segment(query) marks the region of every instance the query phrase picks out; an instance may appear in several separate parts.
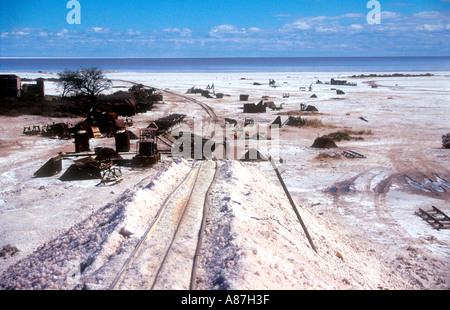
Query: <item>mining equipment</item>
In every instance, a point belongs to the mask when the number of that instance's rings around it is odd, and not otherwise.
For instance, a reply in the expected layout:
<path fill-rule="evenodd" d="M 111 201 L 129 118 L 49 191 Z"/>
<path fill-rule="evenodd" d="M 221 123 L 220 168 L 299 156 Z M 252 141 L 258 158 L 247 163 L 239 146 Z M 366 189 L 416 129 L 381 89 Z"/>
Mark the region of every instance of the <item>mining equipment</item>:
<path fill-rule="evenodd" d="M 158 162 L 161 158 L 160 152 L 158 151 L 156 141 L 156 128 L 146 128 L 144 129 L 140 129 L 139 135 L 139 139 L 136 146 L 137 154 L 133 157 L 132 161 L 134 166 L 148 166 Z"/>

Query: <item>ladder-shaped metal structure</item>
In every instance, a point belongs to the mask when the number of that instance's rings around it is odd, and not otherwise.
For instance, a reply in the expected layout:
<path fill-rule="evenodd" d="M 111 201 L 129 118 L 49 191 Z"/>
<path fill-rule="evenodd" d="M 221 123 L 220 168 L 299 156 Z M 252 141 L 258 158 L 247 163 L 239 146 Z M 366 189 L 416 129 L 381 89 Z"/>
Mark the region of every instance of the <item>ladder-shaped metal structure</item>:
<path fill-rule="evenodd" d="M 421 217 L 436 229 L 446 229 L 450 228 L 450 217 L 436 207 L 432 205 L 432 209 L 426 211 L 420 208 L 419 209 L 419 210 L 415 213 Z"/>

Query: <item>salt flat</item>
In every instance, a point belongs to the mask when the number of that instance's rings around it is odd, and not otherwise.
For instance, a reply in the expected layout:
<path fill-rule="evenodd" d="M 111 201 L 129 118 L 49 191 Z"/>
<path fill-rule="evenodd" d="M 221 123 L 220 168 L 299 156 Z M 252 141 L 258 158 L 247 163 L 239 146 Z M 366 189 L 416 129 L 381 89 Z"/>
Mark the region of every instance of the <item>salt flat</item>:
<path fill-rule="evenodd" d="M 450 285 L 450 230 L 436 230 L 414 213 L 420 208 L 427 209 L 434 205 L 449 215 L 450 152 L 442 148 L 441 135 L 450 132 L 450 75 L 446 72 L 430 72 L 434 76 L 346 78 L 360 72 L 250 72 L 228 73 L 132 73 L 106 72 L 116 87 L 108 92 L 127 90 L 134 82 L 190 96 L 211 106 L 219 117 L 214 124 L 199 105 L 165 92 L 163 102 L 147 113 L 134 116 L 131 130 L 135 132 L 148 125 L 151 120 L 173 113 L 187 114 L 186 124 L 191 126 L 200 121 L 218 130 L 225 125 L 223 118 L 232 118 L 242 123 L 250 116 L 256 124 L 267 125 L 280 115 L 284 122 L 287 112 L 299 113 L 301 103 L 315 106 L 320 112 L 302 117 L 323 121 L 319 128 L 283 126 L 279 132 L 279 139 L 264 150 L 273 156 L 318 248 L 318 253 L 312 251 L 281 189 L 269 162 L 243 162 L 219 160 L 222 173 L 210 199 L 216 208 L 212 215 L 211 234 L 205 246 L 200 289 L 448 289 Z M 111 187 L 98 185 L 98 180 L 63 182 L 56 177 L 35 179 L 32 174 L 50 158 L 62 151 L 73 151 L 73 141 L 22 135 L 22 127 L 61 120 L 38 116 L 2 117 L 0 124 L 0 246 L 14 244 L 20 251 L 17 255 L 0 260 L 1 288 L 73 288 L 80 284 L 69 279 L 68 274 L 89 257 L 95 260 L 81 280 L 91 289 L 104 289 L 114 275 L 107 273 L 118 267 L 107 263 L 127 244 L 120 240 L 116 230 L 100 231 L 98 225 L 107 216 L 101 213 L 108 205 L 131 212 L 143 191 L 161 192 L 148 184 L 155 180 L 171 186 L 189 163 L 165 157 L 152 168 L 124 170 L 124 181 Z M 339 141 L 334 149 L 319 149 L 310 147 L 317 137 L 344 129 L 371 132 L 360 136 L 361 140 Z M 249 102 L 258 102 L 265 96 L 283 109 L 254 114 L 243 114 L 239 94 L 249 94 Z M 205 88 L 213 83 L 215 92 L 226 95 L 221 99 L 207 98 L 185 92 L 192 87 Z M 350 149 L 363 154 L 366 158 L 319 158 L 320 153 L 335 155 Z M 328 83 L 331 78 L 347 79 L 358 86 L 316 84 L 317 80 Z M 91 140 L 92 147 L 114 145 L 114 139 L 103 138 Z M 211 277 L 218 272 L 221 267 L 226 286 L 215 285 Z M 82 239 L 98 242 L 91 249 L 73 246 Z M 234 264 L 225 261 L 225 245 L 235 256 Z M 47 94 L 58 94 L 58 88 L 53 83 L 46 83 Z M 15 73 L 29 77 L 51 77 L 51 74 Z M 229 223 L 230 231 L 218 229 L 220 223 Z M 412 185 L 408 180 L 425 185 L 428 191 Z M 130 218 L 125 217 L 116 219 L 118 223 L 130 223 Z M 346 94 L 338 96 L 333 88 L 342 89 Z M 269 86 L 269 78 L 276 81 L 276 87 Z M 213 253 L 223 253 L 219 260 Z M 63 170 L 71 163 L 65 161 Z"/>

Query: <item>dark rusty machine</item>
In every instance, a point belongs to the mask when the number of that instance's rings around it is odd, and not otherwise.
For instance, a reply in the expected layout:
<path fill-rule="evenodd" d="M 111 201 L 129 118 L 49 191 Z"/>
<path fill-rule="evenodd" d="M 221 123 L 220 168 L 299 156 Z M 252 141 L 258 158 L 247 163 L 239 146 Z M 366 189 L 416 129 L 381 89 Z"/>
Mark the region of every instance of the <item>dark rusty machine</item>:
<path fill-rule="evenodd" d="M 137 142 L 136 148 L 137 154 L 133 157 L 132 161 L 134 166 L 148 166 L 153 164 L 160 160 L 161 156 L 157 148 L 156 140 L 156 136 L 157 128 L 146 128 L 144 129 L 140 129 L 139 139 Z"/>

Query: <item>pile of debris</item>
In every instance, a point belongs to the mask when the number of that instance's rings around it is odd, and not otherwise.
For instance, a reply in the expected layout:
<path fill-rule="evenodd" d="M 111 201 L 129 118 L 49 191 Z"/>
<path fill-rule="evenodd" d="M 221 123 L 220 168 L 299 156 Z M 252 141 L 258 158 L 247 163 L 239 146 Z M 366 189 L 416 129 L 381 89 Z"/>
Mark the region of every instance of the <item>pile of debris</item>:
<path fill-rule="evenodd" d="M 72 124 L 68 123 L 54 123 L 51 125 L 47 125 L 45 129 L 43 127 L 43 132 L 42 130 L 41 134 L 46 137 L 57 137 L 61 139 L 67 139 L 71 138 L 71 134 L 73 126 Z"/>
<path fill-rule="evenodd" d="M 311 105 L 306 105 L 302 103 L 300 105 L 300 110 L 303 112 L 318 112 L 318 110 L 315 106 Z"/>
<path fill-rule="evenodd" d="M 89 179 L 102 179 L 101 171 L 101 167 L 99 162 L 90 156 L 85 158 L 74 160 L 74 162 L 65 172 L 60 178 L 61 181 L 86 180 Z"/>
<path fill-rule="evenodd" d="M 337 80 L 333 78 L 331 78 L 330 83 L 332 85 L 342 85 L 353 86 L 357 86 L 357 83 L 346 82 L 348 81 L 346 80 Z"/>
<path fill-rule="evenodd" d="M 283 105 L 282 103 L 278 106 L 277 107 L 275 103 L 270 101 L 269 103 L 269 101 L 265 103 L 267 105 L 265 106 L 273 110 L 279 110 L 283 109 L 282 105 Z"/>
<path fill-rule="evenodd" d="M 153 105 L 158 102 L 163 100 L 163 96 L 154 89 L 140 89 L 139 86 L 135 86 L 127 92 L 119 91 L 109 95 L 101 95 L 94 99 L 90 98 L 76 98 L 75 101 L 76 106 L 83 107 L 81 110 L 86 111 L 96 109 L 110 113 L 116 113 L 121 116 L 128 117 L 135 115 L 139 113 L 144 113 L 152 109 Z"/>
<path fill-rule="evenodd" d="M 222 93 L 218 93 L 216 94 L 214 90 L 214 86 L 210 86 L 208 85 L 206 90 L 199 88 L 195 88 L 195 86 L 194 86 L 186 91 L 187 94 L 201 94 L 203 97 L 208 98 L 217 98 L 223 98 L 224 94 Z M 212 93 L 211 91 L 212 89 Z"/>
<path fill-rule="evenodd" d="M 3 246 L 0 250 L 0 258 L 2 258 L 6 259 L 12 256 L 13 256 L 19 252 L 19 249 L 16 247 L 9 244 L 5 246 Z"/>
<path fill-rule="evenodd" d="M 88 116 L 85 120 L 80 122 L 74 126 L 71 130 L 73 134 L 75 134 L 81 131 L 85 131 L 88 132 L 91 138 L 96 138 L 101 137 L 102 134 L 108 137 L 112 137 L 119 131 L 126 129 L 126 124 L 124 120 L 118 118 L 118 114 L 113 112 L 106 112 L 96 109 L 90 112 Z"/>
<path fill-rule="evenodd" d="M 324 136 L 323 136 L 316 139 L 311 147 L 318 148 L 336 148 L 337 146 L 332 138 Z"/>
<path fill-rule="evenodd" d="M 288 120 L 286 121 L 286 125 L 290 126 L 301 127 L 305 125 L 306 125 L 306 120 L 301 117 L 299 117 L 289 116 Z"/>
<path fill-rule="evenodd" d="M 176 125 L 183 121 L 183 120 L 186 116 L 185 114 L 181 114 L 175 113 L 158 119 L 152 122 L 147 128 L 154 128 L 156 131 L 155 135 L 161 135 L 167 133 Z"/>

